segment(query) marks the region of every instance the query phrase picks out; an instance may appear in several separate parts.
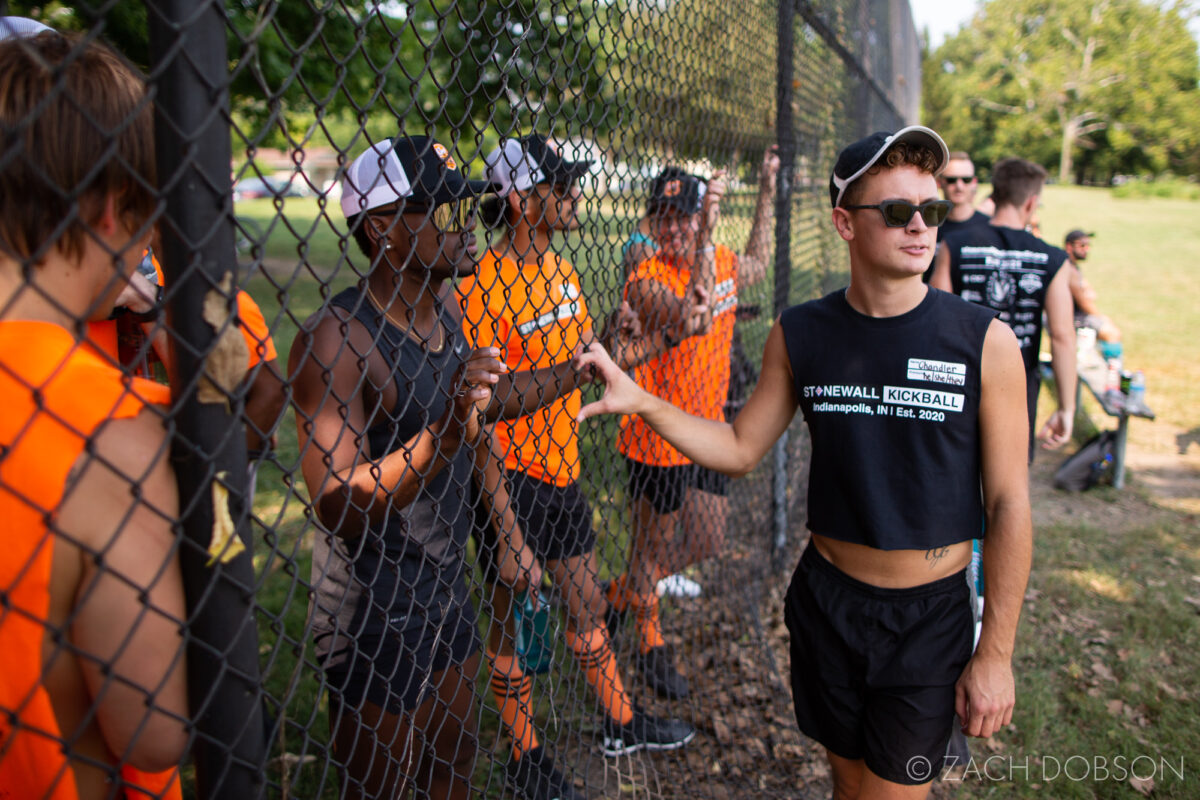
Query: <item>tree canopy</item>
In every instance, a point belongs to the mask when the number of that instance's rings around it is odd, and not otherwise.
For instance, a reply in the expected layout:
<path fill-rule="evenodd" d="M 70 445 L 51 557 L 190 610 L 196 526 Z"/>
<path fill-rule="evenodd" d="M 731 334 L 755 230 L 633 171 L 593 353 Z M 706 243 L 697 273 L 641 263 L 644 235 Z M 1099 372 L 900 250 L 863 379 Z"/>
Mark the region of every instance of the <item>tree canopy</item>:
<path fill-rule="evenodd" d="M 925 55 L 923 70 L 924 121 L 942 133 L 952 149 L 966 150 L 984 167 L 1008 155 L 1019 155 L 1044 165 L 1063 182 L 1105 182 L 1118 174 L 1200 174 L 1200 65 L 1196 41 L 1186 27 L 1191 13 L 1185 4 L 1136 0 L 1003 0 L 987 0 L 970 24 Z"/>

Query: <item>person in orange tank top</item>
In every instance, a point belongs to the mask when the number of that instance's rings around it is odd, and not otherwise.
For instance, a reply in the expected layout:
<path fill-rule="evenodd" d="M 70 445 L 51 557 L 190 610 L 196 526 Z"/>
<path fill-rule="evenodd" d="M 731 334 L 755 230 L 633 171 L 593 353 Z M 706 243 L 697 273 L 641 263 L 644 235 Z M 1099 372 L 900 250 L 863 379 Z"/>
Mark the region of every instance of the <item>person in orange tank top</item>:
<path fill-rule="evenodd" d="M 186 616 L 173 527 L 179 505 L 159 406 L 170 401 L 164 386 L 126 376 L 84 346 L 82 322 L 107 318 L 146 247 L 156 202 L 152 115 L 141 77 L 106 47 L 46 30 L 0 42 L 0 118 L 12 152 L 0 167 L 0 408 L 0 518 L 5 519 L 5 546 L 0 556 L 0 651 L 6 655 L 0 678 L 0 788 L 15 798 L 109 798 L 116 786 L 129 798 L 180 796 L 174 771 L 186 750 L 188 709 L 181 629 Z M 118 131 L 115 143 L 93 131 Z"/>
<path fill-rule="evenodd" d="M 565 640 L 604 710 L 602 750 L 611 757 L 647 747 L 670 749 L 682 746 L 694 736 L 694 728 L 678 720 L 656 718 L 636 709 L 624 687 L 604 624 L 607 607 L 598 577 L 592 514 L 579 483 L 581 468 L 576 416 L 581 405 L 579 386 L 582 378 L 571 366 L 571 357 L 597 339 L 579 275 L 568 261 L 550 248 L 553 235 L 579 229 L 580 180 L 592 162 L 565 160 L 544 136 L 505 140 L 487 158 L 487 179 L 498 187 L 500 196 L 483 207 L 484 224 L 504 231 L 481 258 L 477 273 L 458 285 L 466 329 L 477 345 L 498 347 L 511 375 L 541 375 L 526 385 L 540 395 L 541 406 L 515 419 L 493 423 L 492 437 L 503 458 L 503 469 L 487 473 L 475 529 L 492 557 L 483 559 L 492 599 L 488 651 L 494 697 L 514 749 L 506 770 L 509 783 L 521 797 L 539 800 L 582 797 L 556 768 L 533 728 L 532 679 L 517 655 L 511 586 L 537 593 L 544 567 L 565 609 Z M 673 330 L 642 332 L 627 305 L 621 304 L 605 338 L 626 368 L 661 352 L 692 332 L 697 314 L 691 313 Z M 528 580 L 514 580 L 505 570 L 514 558 L 528 574 Z M 512 512 L 504 517 L 504 500 Z"/>
<path fill-rule="evenodd" d="M 709 182 L 670 166 L 653 182 L 646 212 L 658 251 L 629 272 L 624 296 L 645 324 L 652 328 L 677 321 L 693 294 L 700 290 L 710 298 L 700 334 L 635 369 L 635 380 L 646 390 L 706 419 L 723 420 L 730 378 L 730 357 L 739 292 L 761 280 L 767 273 L 775 179 L 780 163 L 774 146 L 764 153 L 754 220 L 744 255 L 712 241 L 727 183 L 724 171 L 717 171 Z M 633 610 L 640 639 L 636 664 L 646 683 L 662 696 L 674 700 L 689 696 L 688 681 L 677 669 L 661 630 L 657 583 L 692 564 L 717 554 L 723 545 L 728 507 L 726 479 L 717 473 L 696 466 L 637 417 L 623 417 L 618 445 L 629 471 L 633 526 L 628 571 L 609 584 L 610 629 L 615 631 L 624 613 Z"/>

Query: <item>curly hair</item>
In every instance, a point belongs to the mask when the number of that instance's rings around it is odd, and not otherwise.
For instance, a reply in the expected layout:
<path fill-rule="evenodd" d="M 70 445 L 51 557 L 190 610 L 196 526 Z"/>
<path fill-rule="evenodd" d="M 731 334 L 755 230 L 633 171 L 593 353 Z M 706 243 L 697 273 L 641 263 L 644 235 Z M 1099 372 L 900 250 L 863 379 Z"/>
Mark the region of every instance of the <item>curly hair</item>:
<path fill-rule="evenodd" d="M 861 200 L 865 177 L 878 174 L 885 169 L 892 169 L 904 166 L 912 166 L 923 172 L 933 174 L 938 167 L 938 154 L 929 147 L 902 141 L 892 146 L 869 170 L 849 185 L 843 194 L 841 205 L 845 206 L 858 204 Z"/>

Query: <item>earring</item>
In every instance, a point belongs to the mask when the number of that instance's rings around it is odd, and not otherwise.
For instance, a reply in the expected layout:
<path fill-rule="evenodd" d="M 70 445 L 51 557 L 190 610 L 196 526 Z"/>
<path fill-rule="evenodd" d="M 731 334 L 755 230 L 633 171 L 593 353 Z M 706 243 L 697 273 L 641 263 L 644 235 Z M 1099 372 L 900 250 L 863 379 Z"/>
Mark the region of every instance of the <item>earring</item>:
<path fill-rule="evenodd" d="M 385 244 L 384 249 L 385 251 L 393 249 L 393 245 L 390 242 Z"/>

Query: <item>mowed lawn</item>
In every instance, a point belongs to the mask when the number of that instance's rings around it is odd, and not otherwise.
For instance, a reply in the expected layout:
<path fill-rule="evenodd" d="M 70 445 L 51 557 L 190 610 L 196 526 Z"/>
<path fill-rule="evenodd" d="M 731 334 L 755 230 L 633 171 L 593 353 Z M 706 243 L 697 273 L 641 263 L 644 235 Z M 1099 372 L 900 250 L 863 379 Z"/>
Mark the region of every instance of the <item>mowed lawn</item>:
<path fill-rule="evenodd" d="M 1154 797 L 1200 798 L 1200 615 L 1200 535 L 1195 516 L 1165 508 L 1134 479 L 1126 493 L 1105 489 L 1070 498 L 1046 489 L 1047 466 L 1063 456 L 1040 456 L 1035 493 L 1035 564 L 1016 656 L 1019 701 L 1013 727 L 975 749 L 974 771 L 935 790 L 943 797 L 1131 797 L 1152 790 Z M 1147 401 L 1158 414 L 1158 422 L 1134 421 L 1130 433 L 1131 450 L 1171 454 L 1178 434 L 1200 434 L 1200 358 L 1200 315 L 1195 311 L 1200 281 L 1193 259 L 1200 248 L 1199 201 L 1161 199 L 1119 199 L 1103 188 L 1047 187 L 1041 214 L 1044 238 L 1058 245 L 1067 231 L 1077 226 L 1096 233 L 1086 271 L 1104 309 L 1125 331 L 1126 364 L 1147 374 Z M 288 696 L 288 730 L 278 743 L 291 754 L 317 756 L 316 762 L 292 771 L 294 796 L 331 796 L 331 777 L 324 767 L 325 709 L 309 670 L 297 667 L 308 656 L 303 627 L 307 600 L 297 579 L 307 580 L 311 534 L 301 500 L 305 493 L 297 475 L 290 491 L 283 474 L 266 468 L 260 478 L 257 566 L 263 576 L 261 642 L 268 688 L 274 696 Z M 267 200 L 238 205 L 238 213 L 258 219 L 270 233 L 265 249 L 271 276 L 255 275 L 246 283 L 275 327 L 281 362 L 285 363 L 297 322 L 319 307 L 324 297 L 355 280 L 329 219 L 340 228 L 343 219 L 334 204 L 326 220 L 313 200 L 290 199 L 283 208 L 286 224 Z M 596 264 L 590 289 L 603 296 L 614 292 L 613 257 L 634 217 L 598 207 L 588 249 L 576 245 L 570 257 L 578 265 Z M 281 429 L 280 462 L 288 471 L 296 466 L 295 426 L 290 414 Z M 827 265 L 796 263 L 794 268 L 822 275 Z M 1132 773 L 1117 774 L 1114 759 L 1127 766 L 1140 757 Z M 336 288 L 323 289 L 318 276 Z M 1182 764 L 1182 781 L 1173 772 Z"/>

